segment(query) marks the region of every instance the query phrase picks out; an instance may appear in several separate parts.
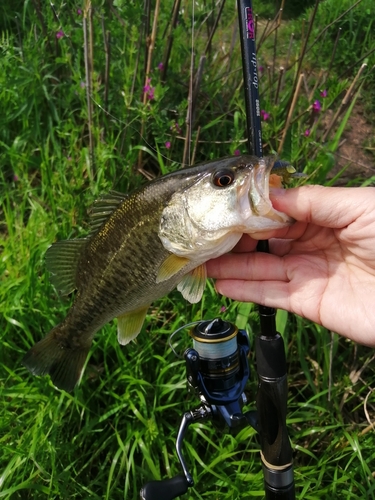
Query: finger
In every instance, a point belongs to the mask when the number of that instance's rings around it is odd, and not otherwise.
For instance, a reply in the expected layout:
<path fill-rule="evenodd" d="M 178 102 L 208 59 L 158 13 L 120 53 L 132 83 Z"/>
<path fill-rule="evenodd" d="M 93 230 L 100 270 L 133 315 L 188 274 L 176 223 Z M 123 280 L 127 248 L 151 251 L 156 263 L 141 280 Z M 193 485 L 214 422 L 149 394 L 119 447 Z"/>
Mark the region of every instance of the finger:
<path fill-rule="evenodd" d="M 375 188 L 344 188 L 317 186 L 309 185 L 285 190 L 274 190 L 270 193 L 273 206 L 278 210 L 289 215 L 298 221 L 311 222 L 318 225 L 333 228 L 341 228 L 347 226 L 355 220 L 368 209 L 368 203 L 375 207 Z"/>
<path fill-rule="evenodd" d="M 272 239 L 269 241 L 269 245 L 270 253 L 275 255 L 281 257 L 290 253 L 291 249 L 292 249 L 294 240 L 292 238 L 290 239 L 281 239 L 277 238 L 279 239 Z"/>
<path fill-rule="evenodd" d="M 296 312 L 292 310 L 289 291 L 289 283 L 278 281 L 258 281 L 236 280 L 217 280 L 215 286 L 219 293 L 234 300 L 237 300 L 243 302 L 252 302 L 269 307 L 286 310 L 292 312 Z"/>
<path fill-rule="evenodd" d="M 270 249 L 273 254 L 272 246 L 272 242 L 275 238 L 278 239 L 298 239 L 302 237 L 306 231 L 307 225 L 305 222 L 295 222 L 292 227 L 282 228 L 277 230 L 273 230 L 265 233 L 260 233 L 244 234 L 241 238 L 237 245 L 233 248 L 232 252 L 238 253 L 247 252 L 251 252 L 255 250 L 260 239 L 261 240 L 270 240 Z"/>
<path fill-rule="evenodd" d="M 287 271 L 283 259 L 275 255 L 258 252 L 253 253 L 233 254 L 227 254 L 212 260 L 206 263 L 207 275 L 212 278 L 226 279 L 253 280 L 271 280 L 288 281 Z"/>
<path fill-rule="evenodd" d="M 296 221 L 292 226 L 285 228 L 280 229 L 265 233 L 255 233 L 251 235 L 252 239 L 261 240 L 267 239 L 271 241 L 273 238 L 280 239 L 298 239 L 302 237 L 306 231 L 309 226 L 306 222 L 300 222 Z"/>
<path fill-rule="evenodd" d="M 239 241 L 232 251 L 238 253 L 246 252 L 250 252 L 255 250 L 258 243 L 258 241 L 254 239 L 248 234 L 244 234 Z"/>

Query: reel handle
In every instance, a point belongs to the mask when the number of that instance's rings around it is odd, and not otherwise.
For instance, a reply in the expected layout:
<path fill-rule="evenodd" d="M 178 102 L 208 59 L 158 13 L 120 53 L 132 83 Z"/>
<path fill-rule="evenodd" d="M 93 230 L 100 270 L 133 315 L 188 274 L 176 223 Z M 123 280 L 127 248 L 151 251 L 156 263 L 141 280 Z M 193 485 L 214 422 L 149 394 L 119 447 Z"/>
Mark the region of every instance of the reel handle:
<path fill-rule="evenodd" d="M 142 489 L 140 493 L 140 500 L 172 500 L 186 493 L 188 489 L 189 485 L 184 475 L 180 474 L 172 478 L 159 481 L 151 481 L 147 483 Z"/>

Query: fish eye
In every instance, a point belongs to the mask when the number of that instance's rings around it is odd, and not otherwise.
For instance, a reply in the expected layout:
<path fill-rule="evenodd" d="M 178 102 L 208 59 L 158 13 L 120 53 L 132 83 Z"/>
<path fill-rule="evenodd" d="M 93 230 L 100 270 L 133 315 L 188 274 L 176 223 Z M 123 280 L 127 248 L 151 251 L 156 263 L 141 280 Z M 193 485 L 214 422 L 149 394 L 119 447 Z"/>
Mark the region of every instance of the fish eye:
<path fill-rule="evenodd" d="M 226 170 L 220 170 L 213 175 L 213 182 L 215 186 L 220 187 L 226 187 L 233 183 L 234 177 L 234 175 L 232 171 Z"/>

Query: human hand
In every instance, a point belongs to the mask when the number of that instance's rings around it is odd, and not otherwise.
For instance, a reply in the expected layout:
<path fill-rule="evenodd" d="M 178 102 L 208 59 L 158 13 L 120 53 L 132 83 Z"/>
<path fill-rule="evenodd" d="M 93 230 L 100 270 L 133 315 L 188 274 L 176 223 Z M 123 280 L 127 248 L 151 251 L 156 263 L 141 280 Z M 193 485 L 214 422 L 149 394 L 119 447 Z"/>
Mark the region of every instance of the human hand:
<path fill-rule="evenodd" d="M 273 205 L 277 210 L 287 213 L 297 221 L 293 226 L 264 234 L 245 235 L 231 254 L 224 255 L 207 263 L 207 270 L 210 277 L 217 278 L 216 287 L 219 293 L 239 301 L 250 301 L 270 307 L 281 308 L 309 319 L 362 344 L 375 347 L 375 188 L 336 188 L 317 186 L 306 186 L 285 190 L 275 190 L 271 197 Z M 257 239 L 270 239 L 270 254 L 255 252 Z"/>

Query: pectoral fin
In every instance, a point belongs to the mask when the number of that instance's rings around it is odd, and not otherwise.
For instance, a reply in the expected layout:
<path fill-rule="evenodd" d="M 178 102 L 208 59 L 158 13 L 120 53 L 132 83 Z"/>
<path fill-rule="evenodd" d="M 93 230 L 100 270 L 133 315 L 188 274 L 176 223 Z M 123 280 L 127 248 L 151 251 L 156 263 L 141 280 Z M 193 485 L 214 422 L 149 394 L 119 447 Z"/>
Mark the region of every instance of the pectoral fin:
<path fill-rule="evenodd" d="M 138 335 L 142 327 L 149 306 L 133 311 L 124 314 L 118 317 L 118 342 L 122 345 L 126 345 Z"/>
<path fill-rule="evenodd" d="M 156 279 L 156 283 L 160 283 L 169 279 L 180 271 L 184 267 L 190 262 L 189 259 L 172 254 L 163 262 L 158 271 L 158 274 Z"/>
<path fill-rule="evenodd" d="M 185 299 L 192 303 L 196 303 L 200 301 L 202 297 L 205 288 L 207 275 L 206 270 L 206 266 L 207 265 L 203 264 L 196 268 L 183 277 L 177 288 L 181 293 Z"/>

